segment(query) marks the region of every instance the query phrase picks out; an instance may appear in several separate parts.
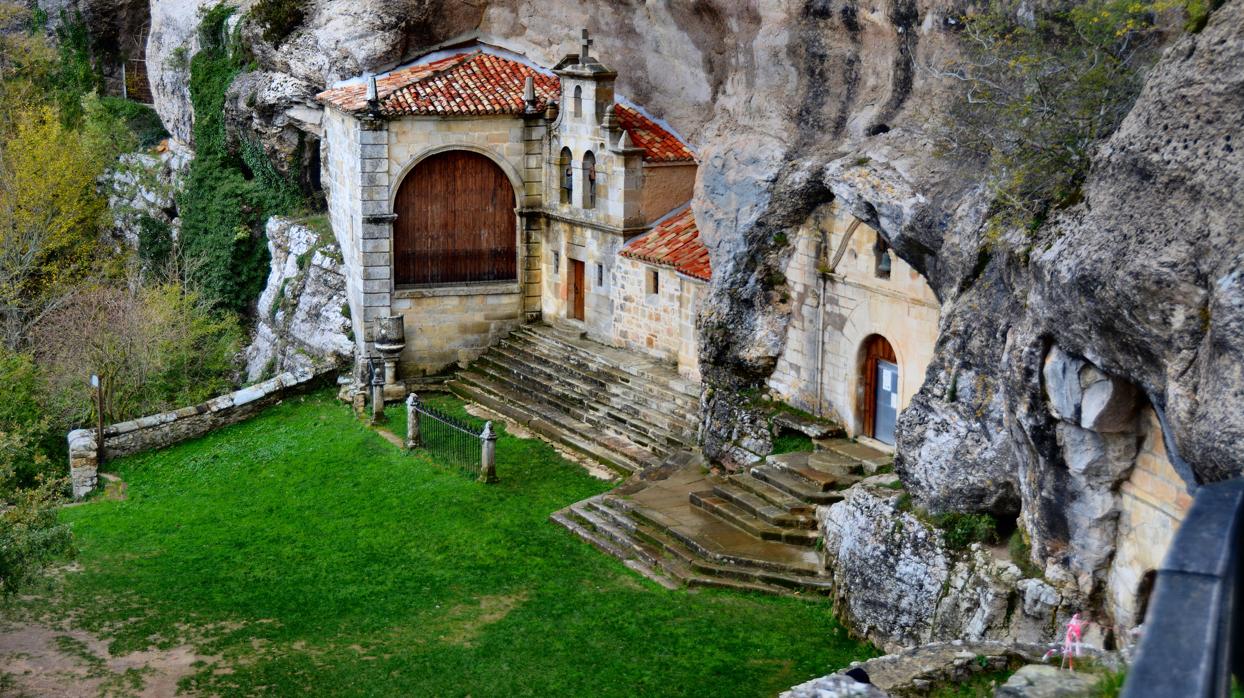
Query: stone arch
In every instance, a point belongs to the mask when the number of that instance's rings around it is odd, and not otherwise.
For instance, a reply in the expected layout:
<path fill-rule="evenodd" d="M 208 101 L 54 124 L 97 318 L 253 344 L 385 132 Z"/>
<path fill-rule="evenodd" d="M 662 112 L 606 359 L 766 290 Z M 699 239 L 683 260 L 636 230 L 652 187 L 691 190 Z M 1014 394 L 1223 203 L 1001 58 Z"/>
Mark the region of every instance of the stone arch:
<path fill-rule="evenodd" d="M 558 163 L 559 197 L 560 204 L 569 204 L 573 203 L 573 158 L 572 153 L 569 147 L 563 147 L 560 152 Z"/>
<path fill-rule="evenodd" d="M 583 208 L 588 209 L 595 208 L 597 197 L 597 180 L 596 159 L 594 154 L 590 149 L 584 153 L 582 160 L 583 180 L 584 191 L 583 200 Z"/>
<path fill-rule="evenodd" d="M 520 194 L 510 177 L 495 159 L 474 149 L 449 149 L 427 154 L 411 166 L 393 192 L 393 285 L 412 286 L 518 280 L 519 237 L 521 226 L 516 212 Z"/>
<path fill-rule="evenodd" d="M 390 189 L 390 211 L 394 211 L 393 206 L 396 201 L 398 190 L 408 175 L 422 162 L 432 156 L 451 151 L 469 151 L 483 156 L 489 159 L 500 168 L 514 188 L 516 207 L 523 201 L 524 189 L 524 180 L 518 170 L 507 160 L 491 149 L 480 147 L 476 145 L 463 143 L 461 144 L 448 144 L 431 147 L 418 152 L 405 163 L 392 180 L 393 184 Z"/>

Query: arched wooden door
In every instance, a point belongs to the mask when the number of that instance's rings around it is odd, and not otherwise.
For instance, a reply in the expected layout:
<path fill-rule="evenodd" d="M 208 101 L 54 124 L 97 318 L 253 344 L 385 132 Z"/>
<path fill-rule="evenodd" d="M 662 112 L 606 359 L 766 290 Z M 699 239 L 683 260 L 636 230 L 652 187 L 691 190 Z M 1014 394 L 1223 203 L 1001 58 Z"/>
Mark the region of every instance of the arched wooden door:
<path fill-rule="evenodd" d="M 899 400 L 898 369 L 896 355 L 890 343 L 881 335 L 872 335 L 866 339 L 863 348 L 863 359 L 860 378 L 863 384 L 861 411 L 863 426 L 862 433 L 885 443 L 893 444 L 895 439 L 894 431 L 898 410 Z"/>
<path fill-rule="evenodd" d="M 512 280 L 517 279 L 517 232 L 514 188 L 502 170 L 485 156 L 469 151 L 449 151 L 431 156 L 419 163 L 401 183 L 395 200 L 394 245 L 394 279 L 397 286 L 464 283 Z"/>

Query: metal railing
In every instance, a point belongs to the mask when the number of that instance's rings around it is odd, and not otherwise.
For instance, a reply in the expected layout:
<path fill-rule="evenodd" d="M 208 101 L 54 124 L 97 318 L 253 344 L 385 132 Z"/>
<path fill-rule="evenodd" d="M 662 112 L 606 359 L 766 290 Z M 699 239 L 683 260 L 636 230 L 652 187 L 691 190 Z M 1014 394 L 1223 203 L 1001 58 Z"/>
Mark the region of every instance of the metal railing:
<path fill-rule="evenodd" d="M 488 483 L 496 482 L 495 451 L 497 437 L 490 420 L 479 430 L 464 421 L 443 413 L 423 403 L 414 392 L 407 397 L 407 427 L 406 444 L 409 449 L 423 448 L 472 476 L 477 476 L 478 481 Z"/>
<path fill-rule="evenodd" d="M 1240 560 L 1244 549 L 1244 478 L 1202 486 L 1197 492 L 1192 506 L 1178 531 L 1158 574 L 1136 659 L 1128 673 L 1122 696 L 1126 698 L 1224 698 L 1232 694 L 1232 674 L 1239 680 L 1244 674 L 1244 576 Z"/>

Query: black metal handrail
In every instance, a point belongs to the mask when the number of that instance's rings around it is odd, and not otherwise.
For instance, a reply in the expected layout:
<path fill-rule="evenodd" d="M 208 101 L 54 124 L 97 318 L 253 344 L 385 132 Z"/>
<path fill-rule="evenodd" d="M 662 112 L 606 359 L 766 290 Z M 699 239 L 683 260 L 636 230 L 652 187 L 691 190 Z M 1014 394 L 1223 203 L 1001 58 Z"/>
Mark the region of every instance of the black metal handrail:
<path fill-rule="evenodd" d="M 1201 486 L 1159 570 L 1135 662 L 1130 668 L 1122 694 L 1124 698 L 1225 698 L 1231 695 L 1233 675 L 1238 679 L 1244 676 L 1244 579 L 1240 558 L 1244 548 L 1244 478 Z"/>

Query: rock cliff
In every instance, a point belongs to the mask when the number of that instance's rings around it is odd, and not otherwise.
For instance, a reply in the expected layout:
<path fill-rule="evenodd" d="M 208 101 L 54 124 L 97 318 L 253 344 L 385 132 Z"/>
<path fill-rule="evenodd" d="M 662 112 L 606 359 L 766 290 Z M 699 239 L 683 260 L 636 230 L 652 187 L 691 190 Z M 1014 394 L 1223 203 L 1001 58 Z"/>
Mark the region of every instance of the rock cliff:
<path fill-rule="evenodd" d="M 1167 49 L 1126 121 L 1096 154 L 1081 200 L 1036 229 L 986 237 L 989 200 L 979 165 L 940 158 L 926 126 L 959 89 L 928 69 L 956 52 L 957 0 L 905 0 L 785 3 L 708 0 L 692 3 L 597 0 L 581 3 L 498 0 L 470 4 L 439 1 L 322 0 L 309 7 L 307 19 L 275 46 L 244 21 L 240 30 L 258 62 L 257 71 L 240 76 L 231 93 L 230 129 L 258 140 L 287 167 L 298 139 L 317 135 L 317 117 L 308 96 L 335 80 L 386 67 L 470 31 L 550 65 L 571 49 L 580 26 L 595 35 L 594 53 L 621 69 L 617 89 L 666 120 L 696 146 L 701 163 L 693 206 L 714 267 L 713 286 L 701 314 L 705 449 L 711 455 L 746 431 L 749 414 L 740 390 L 763 384 L 783 350 L 791 309 L 780 272 L 791 253 L 786 236 L 823 203 L 835 198 L 880 232 L 898 254 L 926 277 L 943 305 L 941 336 L 924 385 L 898 426 L 897 471 L 916 505 L 931 512 L 986 512 L 1017 521 L 1049 579 L 1084 604 L 1100 604 L 1104 570 L 1112 553 L 1115 489 L 1128 472 L 1128 418 L 1147 405 L 1160 415 L 1171 459 L 1196 483 L 1241 473 L 1236 447 L 1244 433 L 1244 234 L 1244 156 L 1239 149 L 1244 101 L 1244 0 L 1231 0 L 1213 13 L 1203 31 L 1182 37 Z M 190 113 L 181 58 L 195 46 L 194 19 L 202 0 L 153 2 L 149 56 L 160 113 L 176 137 L 189 139 Z M 935 634 L 918 624 L 873 636 L 888 643 L 928 639 Z M 848 575 L 854 548 L 840 544 L 838 557 Z M 953 564 L 926 570 L 931 579 L 950 578 Z M 945 636 L 972 627 L 970 619 L 939 631 Z M 931 586 L 913 604 L 930 602 Z"/>
<path fill-rule="evenodd" d="M 271 271 L 257 307 L 257 318 L 254 339 L 245 351 L 246 379 L 253 382 L 286 372 L 308 375 L 318 374 L 335 367 L 349 366 L 353 351 L 344 275 L 339 251 L 329 232 L 320 233 L 308 226 L 280 218 L 272 218 L 265 227 L 271 260 Z"/>

